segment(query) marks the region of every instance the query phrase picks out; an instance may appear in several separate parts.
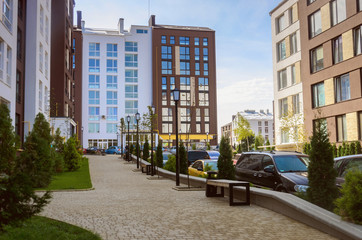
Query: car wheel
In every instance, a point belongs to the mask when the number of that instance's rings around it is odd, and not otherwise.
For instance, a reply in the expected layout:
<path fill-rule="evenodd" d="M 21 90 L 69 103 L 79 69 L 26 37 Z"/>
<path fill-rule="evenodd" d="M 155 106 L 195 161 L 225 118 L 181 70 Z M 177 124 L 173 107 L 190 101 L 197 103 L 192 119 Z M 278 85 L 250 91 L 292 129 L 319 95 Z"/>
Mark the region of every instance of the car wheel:
<path fill-rule="evenodd" d="M 277 185 L 276 191 L 283 192 L 287 193 L 286 189 L 282 186 L 280 184 L 278 187 Z"/>

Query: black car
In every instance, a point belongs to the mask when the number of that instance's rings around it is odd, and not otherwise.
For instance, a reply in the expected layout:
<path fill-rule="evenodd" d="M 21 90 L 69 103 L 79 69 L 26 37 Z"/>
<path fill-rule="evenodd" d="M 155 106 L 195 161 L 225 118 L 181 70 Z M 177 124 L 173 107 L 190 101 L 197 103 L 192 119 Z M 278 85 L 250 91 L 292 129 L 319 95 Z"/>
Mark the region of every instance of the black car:
<path fill-rule="evenodd" d="M 337 174 L 336 183 L 339 188 L 345 181 L 345 176 L 349 170 L 353 169 L 357 169 L 361 171 L 362 171 L 362 154 L 357 154 L 359 155 L 351 155 L 339 157 L 334 159 L 335 163 L 334 162 L 334 167 L 337 171 Z"/>
<path fill-rule="evenodd" d="M 217 160 L 220 154 L 219 152 L 215 151 L 197 150 L 191 150 L 187 152 L 187 154 L 189 165 L 193 164 L 196 160 L 209 159 L 215 159 Z"/>
<path fill-rule="evenodd" d="M 247 181 L 255 185 L 270 188 L 274 190 L 285 192 L 305 192 L 308 187 L 307 168 L 309 161 L 309 157 L 303 154 L 294 152 L 286 152 L 273 151 L 269 152 L 251 152 L 243 153 L 238 160 L 235 167 L 235 176 L 237 180 Z"/>
<path fill-rule="evenodd" d="M 92 147 L 88 147 L 86 150 L 86 153 L 91 154 L 96 154 L 99 150 L 97 147 L 93 146 Z"/>

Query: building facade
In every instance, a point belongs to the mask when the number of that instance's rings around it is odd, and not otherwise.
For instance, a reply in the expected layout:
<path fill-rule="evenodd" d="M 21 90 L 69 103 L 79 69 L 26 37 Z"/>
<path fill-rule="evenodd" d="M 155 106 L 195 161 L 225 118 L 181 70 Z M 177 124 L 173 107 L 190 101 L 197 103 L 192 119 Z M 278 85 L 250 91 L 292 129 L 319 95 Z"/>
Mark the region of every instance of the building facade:
<path fill-rule="evenodd" d="M 118 29 L 105 29 L 85 28 L 84 23 L 82 30 L 83 39 L 82 90 L 82 109 L 83 143 L 83 147 L 94 146 L 105 148 L 115 145 L 121 145 L 120 138 L 120 119 L 124 118 L 127 126 L 126 117 L 131 116 L 130 129 L 133 131 L 136 127 L 135 115 L 138 111 L 141 115 L 148 112 L 148 108 L 152 103 L 152 50 L 151 46 L 152 36 L 151 28 L 148 26 L 138 26 L 132 25 L 129 30 L 124 30 L 124 20 L 120 19 L 118 23 Z M 136 137 L 131 139 L 131 143 L 135 143 Z"/>
<path fill-rule="evenodd" d="M 301 54 L 300 31 L 300 26 L 298 6 L 298 0 L 284 0 L 275 8 L 270 12 L 271 20 L 273 55 L 273 74 L 274 96 L 275 142 L 277 150 L 296 150 L 297 143 L 303 144 L 304 129 L 303 124 L 303 93 L 301 77 Z"/>
<path fill-rule="evenodd" d="M 163 25 L 155 24 L 155 15 L 152 15 L 149 21 L 149 26 L 152 27 L 152 49 L 153 53 L 152 57 L 153 67 L 153 98 L 152 103 L 155 107 L 157 116 L 157 123 L 159 135 L 166 147 L 171 141 L 175 141 L 177 131 L 180 137 L 187 144 L 194 143 L 200 147 L 200 143 L 205 144 L 208 140 L 211 145 L 217 145 L 217 115 L 216 80 L 215 47 L 215 31 L 209 28 L 201 27 L 194 27 Z M 175 118 L 175 104 L 171 95 L 172 90 L 176 88 L 180 90 L 180 100 L 178 104 L 178 119 Z M 176 120 L 178 123 L 178 129 L 176 129 Z"/>
<path fill-rule="evenodd" d="M 233 141 L 232 143 L 233 137 L 232 139 L 233 135 L 232 122 L 229 123 L 221 127 L 221 135 L 224 136 L 224 137 L 229 139 L 229 142 L 232 147 L 233 145 Z"/>
<path fill-rule="evenodd" d="M 326 124 L 329 134 L 330 141 L 340 143 L 344 141 L 353 141 L 362 139 L 362 75 L 361 71 L 362 65 L 362 0 L 318 0 L 316 1 L 310 0 L 308 1 L 299 1 L 299 10 L 302 54 L 301 69 L 303 88 L 305 126 L 308 135 L 311 135 L 316 124 Z"/>

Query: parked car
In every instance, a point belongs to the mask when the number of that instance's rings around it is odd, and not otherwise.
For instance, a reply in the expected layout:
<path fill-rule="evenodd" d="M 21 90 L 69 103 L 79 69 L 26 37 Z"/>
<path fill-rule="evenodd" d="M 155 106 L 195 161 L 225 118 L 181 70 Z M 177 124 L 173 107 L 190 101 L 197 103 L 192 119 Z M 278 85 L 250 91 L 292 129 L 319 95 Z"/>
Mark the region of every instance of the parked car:
<path fill-rule="evenodd" d="M 163 165 L 164 167 L 169 158 L 169 155 L 173 155 L 171 154 L 173 153 L 166 151 L 162 153 L 163 157 Z"/>
<path fill-rule="evenodd" d="M 206 175 L 207 173 L 207 171 L 218 171 L 217 162 L 217 160 L 214 160 L 207 159 L 203 160 L 196 160 L 188 169 L 189 175 L 194 176 Z"/>
<path fill-rule="evenodd" d="M 240 153 L 237 153 L 233 158 L 232 160 L 233 162 L 234 167 L 242 154 Z"/>
<path fill-rule="evenodd" d="M 206 159 L 210 159 L 217 160 L 220 155 L 220 153 L 216 151 L 197 150 L 196 150 L 191 150 L 187 152 L 188 159 L 189 165 L 193 164 L 196 160 Z"/>
<path fill-rule="evenodd" d="M 105 153 L 110 154 L 121 154 L 121 147 L 119 146 L 113 146 L 109 147 L 109 148 L 105 150 Z"/>
<path fill-rule="evenodd" d="M 356 168 L 362 171 L 362 154 L 357 154 L 359 155 L 352 155 L 339 157 L 334 159 L 335 163 L 334 162 L 334 167 L 337 171 L 337 174 L 336 183 L 339 188 L 345 181 L 345 176 L 349 170 Z"/>
<path fill-rule="evenodd" d="M 237 180 L 247 181 L 255 185 L 270 188 L 274 190 L 285 192 L 305 192 L 308 187 L 307 167 L 308 167 L 310 161 L 308 156 L 300 153 L 292 152 L 283 152 L 274 151 L 270 152 L 248 152 L 241 155 L 235 166 L 235 176 Z"/>
<path fill-rule="evenodd" d="M 176 155 L 176 146 L 172 146 L 170 149 L 170 151 L 172 154 Z"/>
<path fill-rule="evenodd" d="M 99 151 L 97 147 L 95 146 L 91 146 L 93 147 L 89 147 L 86 149 L 86 153 L 89 154 L 95 154 Z"/>

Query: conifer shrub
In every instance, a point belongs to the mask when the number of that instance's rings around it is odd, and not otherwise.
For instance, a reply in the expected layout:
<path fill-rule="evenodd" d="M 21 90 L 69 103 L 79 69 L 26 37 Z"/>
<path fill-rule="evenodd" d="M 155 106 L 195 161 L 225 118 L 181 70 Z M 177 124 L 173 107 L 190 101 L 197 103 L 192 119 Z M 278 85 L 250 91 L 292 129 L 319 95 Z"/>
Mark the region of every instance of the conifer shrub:
<path fill-rule="evenodd" d="M 335 142 L 332 146 L 333 158 L 334 158 L 338 157 L 337 148 Z"/>
<path fill-rule="evenodd" d="M 163 166 L 163 160 L 162 149 L 162 145 L 161 141 L 159 141 L 156 152 L 156 156 L 155 157 L 156 161 L 155 165 L 158 167 L 162 168 Z"/>
<path fill-rule="evenodd" d="M 307 155 L 309 155 L 310 149 L 311 148 L 310 143 L 308 143 L 306 142 L 303 146 L 303 153 Z"/>
<path fill-rule="evenodd" d="M 145 144 L 144 142 L 143 155 L 143 159 L 147 161 L 148 161 L 149 155 L 150 154 L 149 151 L 149 144 L 147 138 Z"/>
<path fill-rule="evenodd" d="M 307 198 L 310 202 L 328 210 L 332 210 L 334 206 L 333 202 L 337 198 L 338 194 L 338 190 L 335 181 L 337 174 L 336 170 L 334 168 L 334 162 L 332 149 L 325 126 L 321 125 L 320 127 L 316 127 L 310 142 L 311 148 L 309 155 L 310 161 L 308 168 L 308 173 L 309 187 L 307 190 Z"/>
<path fill-rule="evenodd" d="M 181 141 L 179 145 L 179 153 L 180 169 L 180 173 L 185 174 L 189 173 L 188 172 L 188 165 L 187 152 L 182 141 Z"/>
<path fill-rule="evenodd" d="M 194 144 L 196 143 L 192 144 L 192 150 L 196 150 L 196 144 Z"/>
<path fill-rule="evenodd" d="M 135 153 L 135 149 L 133 144 L 131 144 L 130 147 L 130 152 L 133 156 Z"/>
<path fill-rule="evenodd" d="M 270 143 L 269 139 L 268 138 L 266 142 L 266 146 L 269 146 L 267 147 L 266 148 L 267 151 L 271 151 Z"/>
<path fill-rule="evenodd" d="M 355 143 L 356 147 L 356 154 L 361 154 L 362 153 L 361 149 L 361 145 L 360 141 L 356 141 Z"/>
<path fill-rule="evenodd" d="M 75 139 L 74 137 L 70 137 L 65 144 L 64 151 L 64 160 L 65 166 L 68 171 L 75 171 L 80 168 L 82 157 L 76 148 L 76 144 Z"/>
<path fill-rule="evenodd" d="M 166 170 L 173 172 L 176 172 L 176 156 L 174 155 L 169 155 L 169 156 L 168 160 L 163 168 Z"/>
<path fill-rule="evenodd" d="M 64 170 L 64 136 L 63 138 L 60 134 L 60 130 L 58 127 L 53 138 L 53 146 L 51 150 L 51 155 L 54 160 L 54 172 L 58 172 L 57 173 L 65 171 Z"/>
<path fill-rule="evenodd" d="M 233 165 L 232 158 L 232 150 L 229 141 L 229 139 L 222 136 L 220 143 L 220 156 L 219 156 L 217 164 L 218 168 L 218 178 L 221 179 L 228 179 L 232 180 L 235 179 L 235 169 Z"/>
<path fill-rule="evenodd" d="M 343 148 L 341 144 L 338 148 L 338 157 L 339 157 L 343 156 Z"/>
<path fill-rule="evenodd" d="M 351 142 L 350 145 L 350 155 L 352 155 L 357 154 L 355 142 Z"/>

